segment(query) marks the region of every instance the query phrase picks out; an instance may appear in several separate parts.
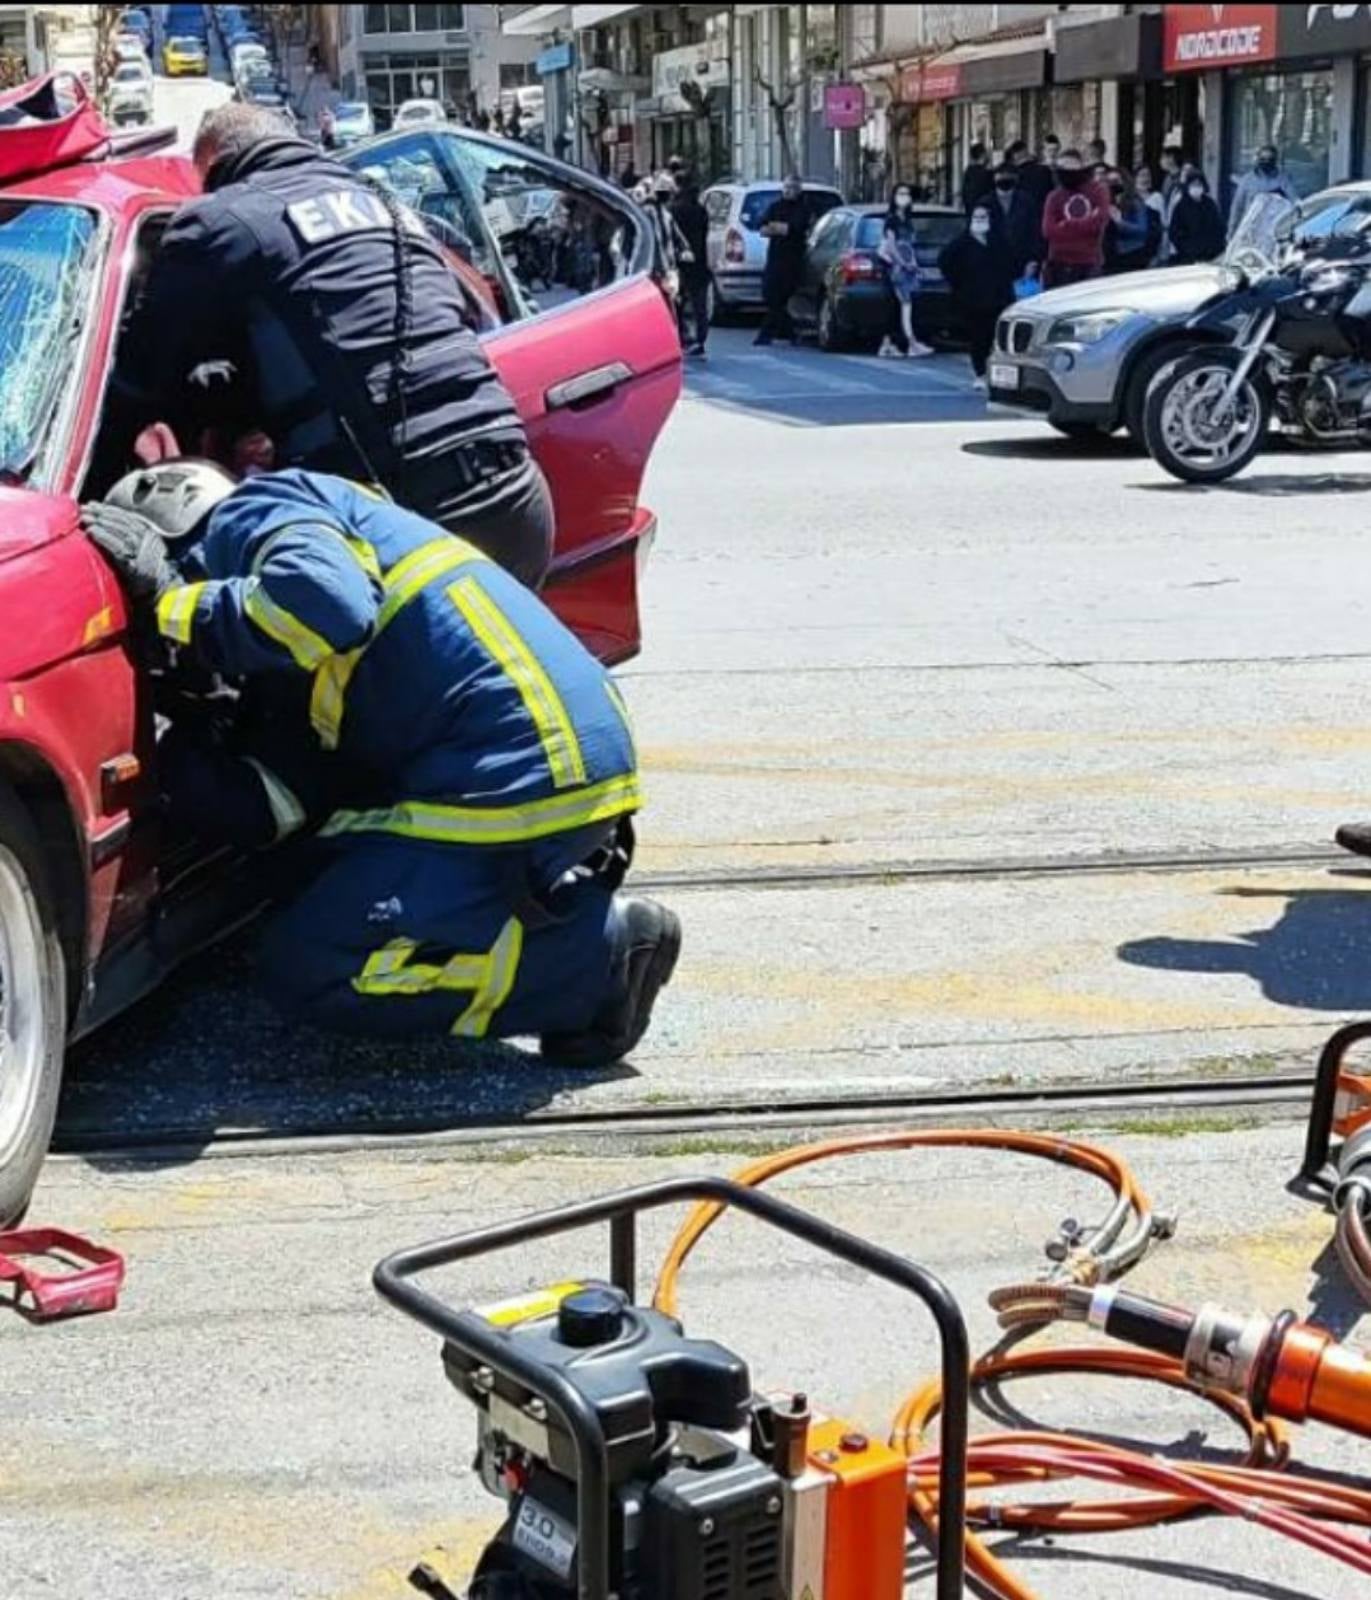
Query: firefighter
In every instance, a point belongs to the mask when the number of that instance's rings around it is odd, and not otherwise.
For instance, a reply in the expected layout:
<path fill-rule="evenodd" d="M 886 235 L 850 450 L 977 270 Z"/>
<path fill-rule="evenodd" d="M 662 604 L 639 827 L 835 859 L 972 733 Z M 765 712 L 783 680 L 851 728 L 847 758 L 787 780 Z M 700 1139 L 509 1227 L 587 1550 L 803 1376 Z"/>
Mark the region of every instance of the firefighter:
<path fill-rule="evenodd" d="M 364 486 L 298 469 L 259 475 L 239 484 L 211 462 L 175 461 L 129 473 L 84 514 L 89 532 L 119 573 L 135 614 L 196 663 L 271 698 L 295 735 L 276 742 L 285 759 L 208 750 L 198 767 L 180 755 L 181 788 L 194 793 L 199 831 L 260 845 L 309 829 L 307 885 L 278 914 L 263 943 L 262 982 L 286 1015 L 333 1029 L 393 1038 L 435 1033 L 496 1037 L 538 1035 L 548 1059 L 585 1066 L 616 1060 L 637 1044 L 680 952 L 679 920 L 654 902 L 616 896 L 633 845 L 629 819 L 641 803 L 633 742 L 621 694 L 606 671 L 532 593 L 474 547 Z M 343 791 L 366 801 L 336 806 Z"/>
<path fill-rule="evenodd" d="M 115 369 L 115 394 L 126 425 L 110 431 L 125 444 L 148 422 L 172 422 L 188 375 L 206 363 L 230 361 L 256 398 L 249 408 L 275 446 L 275 463 L 384 483 L 397 500 L 476 544 L 533 587 L 541 581 L 551 557 L 554 527 L 548 486 L 529 452 L 521 418 L 466 319 L 459 282 L 422 223 L 387 192 L 292 133 L 266 108 L 233 102 L 207 114 L 192 151 L 207 192 L 180 208 L 164 235 Z"/>

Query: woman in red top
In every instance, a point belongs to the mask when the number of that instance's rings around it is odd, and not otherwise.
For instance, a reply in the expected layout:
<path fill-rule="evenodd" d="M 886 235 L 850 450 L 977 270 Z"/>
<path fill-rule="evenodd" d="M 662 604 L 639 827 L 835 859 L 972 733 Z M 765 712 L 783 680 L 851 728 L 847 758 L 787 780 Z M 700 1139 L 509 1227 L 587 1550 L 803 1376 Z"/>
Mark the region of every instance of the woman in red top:
<path fill-rule="evenodd" d="M 1042 231 L 1048 249 L 1044 283 L 1048 289 L 1099 276 L 1103 269 L 1103 237 L 1111 218 L 1111 200 L 1108 192 L 1083 165 L 1079 151 L 1070 148 L 1062 153 L 1057 171 L 1057 185 L 1048 196 L 1044 208 Z"/>

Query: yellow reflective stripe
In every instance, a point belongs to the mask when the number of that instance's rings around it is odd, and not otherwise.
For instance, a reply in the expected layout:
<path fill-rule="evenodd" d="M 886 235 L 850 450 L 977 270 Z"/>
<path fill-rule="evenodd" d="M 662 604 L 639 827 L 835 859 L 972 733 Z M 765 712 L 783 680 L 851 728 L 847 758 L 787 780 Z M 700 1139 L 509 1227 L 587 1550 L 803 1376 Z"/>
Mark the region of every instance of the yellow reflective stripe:
<path fill-rule="evenodd" d="M 382 832 L 443 843 L 468 844 L 518 843 L 606 820 L 640 808 L 643 796 L 637 774 L 629 774 L 571 793 L 518 805 L 499 807 L 464 807 L 419 801 L 405 802 L 392 808 L 362 812 L 342 811 L 334 814 L 322 831 L 326 836 L 357 832 Z"/>
<path fill-rule="evenodd" d="M 342 536 L 347 546 L 369 577 L 378 583 L 382 583 L 382 572 L 379 560 L 373 547 L 369 542 L 356 535 L 344 534 Z"/>
<path fill-rule="evenodd" d="M 523 925 L 516 917 L 507 920 L 492 948 L 484 954 L 456 953 L 441 965 L 412 961 L 419 944 L 411 939 L 399 936 L 369 955 L 361 973 L 351 980 L 354 991 L 370 998 L 394 998 L 448 991 L 471 991 L 471 1000 L 453 1025 L 453 1034 L 466 1037 L 484 1037 L 497 1011 L 506 1002 L 516 980 L 523 947 Z"/>
<path fill-rule="evenodd" d="M 474 546 L 449 534 L 411 551 L 386 573 L 383 582 L 386 591 L 369 644 L 387 627 L 401 609 L 430 583 L 465 563 L 486 559 Z M 367 646 L 333 657 L 322 663 L 316 676 L 311 698 L 310 719 L 325 749 L 333 750 L 339 745 L 348 684 Z"/>
<path fill-rule="evenodd" d="M 613 679 L 606 677 L 604 681 L 606 693 L 621 719 L 629 740 L 630 750 L 636 762 L 636 739 L 630 714 L 623 694 Z"/>
<path fill-rule="evenodd" d="M 391 497 L 382 485 L 358 480 L 348 479 L 347 481 L 352 487 L 371 499 L 387 503 L 391 503 Z"/>
<path fill-rule="evenodd" d="M 411 552 L 387 572 L 384 580 L 386 593 L 378 621 L 378 627 L 382 627 L 429 583 L 464 564 L 485 559 L 475 547 L 453 536 L 445 536 Z"/>
<path fill-rule="evenodd" d="M 298 666 L 309 671 L 317 669 L 332 653 L 331 647 L 323 638 L 270 598 L 259 583 L 249 590 L 244 607 L 246 615 L 272 640 L 287 649 Z"/>
<path fill-rule="evenodd" d="M 191 640 L 196 607 L 207 586 L 205 581 L 169 588 L 159 597 L 156 608 L 158 630 L 161 635 L 179 644 L 188 644 Z"/>
<path fill-rule="evenodd" d="M 475 992 L 467 1008 L 457 1020 L 452 1030 L 454 1035 L 479 1038 L 485 1036 L 496 1011 L 505 1003 L 513 987 L 522 953 L 523 939 L 523 924 L 516 918 L 511 918 L 504 926 L 489 954 L 482 984 Z"/>
<path fill-rule="evenodd" d="M 535 726 L 556 788 L 565 789 L 585 784 L 586 772 L 579 743 L 565 706 L 545 672 L 502 611 L 474 576 L 467 576 L 450 585 L 446 591 L 479 640 L 513 684 Z"/>
<path fill-rule="evenodd" d="M 304 808 L 297 797 L 277 774 L 253 757 L 245 757 L 247 763 L 256 770 L 262 782 L 276 829 L 276 840 L 280 841 L 298 831 L 305 824 L 306 816 Z"/>

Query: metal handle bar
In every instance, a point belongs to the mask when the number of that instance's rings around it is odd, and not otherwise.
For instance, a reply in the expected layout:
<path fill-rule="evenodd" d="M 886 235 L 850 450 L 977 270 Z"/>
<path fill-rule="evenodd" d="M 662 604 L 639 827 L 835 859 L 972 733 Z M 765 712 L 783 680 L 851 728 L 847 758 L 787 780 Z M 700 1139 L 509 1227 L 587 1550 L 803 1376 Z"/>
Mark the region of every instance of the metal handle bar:
<path fill-rule="evenodd" d="M 686 1201 L 708 1201 L 734 1207 L 917 1296 L 931 1312 L 940 1335 L 942 1388 L 936 1600 L 961 1600 L 963 1592 L 967 1446 L 970 1396 L 970 1347 L 961 1307 L 946 1286 L 926 1269 L 763 1192 L 718 1177 L 669 1180 L 475 1230 L 394 1253 L 377 1265 L 372 1280 L 382 1297 L 470 1355 L 531 1391 L 549 1406 L 572 1437 L 578 1461 L 578 1600 L 610 1600 L 610 1494 L 606 1440 L 593 1407 L 562 1375 L 528 1359 L 475 1312 L 455 1310 L 409 1280 L 421 1272 L 606 1221 L 611 1225 L 611 1279 L 631 1298 L 635 1296 L 636 1220 L 638 1213 Z"/>
<path fill-rule="evenodd" d="M 1341 1027 L 1328 1039 L 1319 1058 L 1301 1175 L 1312 1182 L 1326 1181 L 1325 1169 L 1330 1157 L 1332 1129 L 1339 1078 L 1348 1052 L 1354 1045 L 1371 1038 L 1371 1021 L 1359 1021 Z"/>

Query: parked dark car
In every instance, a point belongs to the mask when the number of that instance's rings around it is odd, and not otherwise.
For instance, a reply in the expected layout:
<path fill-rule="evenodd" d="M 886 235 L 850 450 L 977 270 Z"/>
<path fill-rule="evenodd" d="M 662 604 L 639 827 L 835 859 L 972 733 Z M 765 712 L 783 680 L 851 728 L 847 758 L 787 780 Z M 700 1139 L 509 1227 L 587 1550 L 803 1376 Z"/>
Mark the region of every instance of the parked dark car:
<path fill-rule="evenodd" d="M 880 255 L 886 212 L 884 206 L 864 205 L 837 207 L 818 220 L 809 238 L 804 280 L 790 303 L 790 313 L 799 327 L 815 329 L 820 347 L 826 350 L 874 346 L 899 323 L 885 263 Z M 949 290 L 937 265 L 940 252 L 964 227 L 964 215 L 955 208 L 920 204 L 914 208 L 915 248 L 922 278 L 915 314 L 916 332 L 930 342 L 957 342 L 959 330 Z"/>

